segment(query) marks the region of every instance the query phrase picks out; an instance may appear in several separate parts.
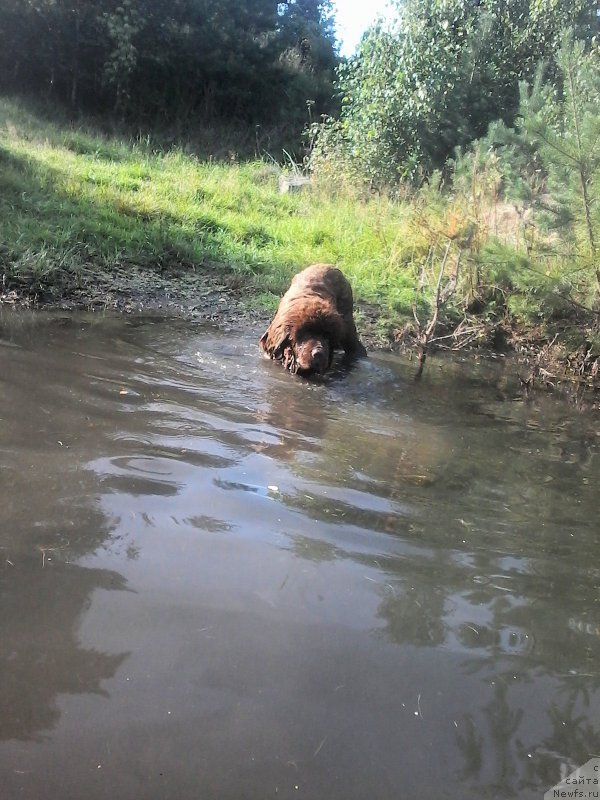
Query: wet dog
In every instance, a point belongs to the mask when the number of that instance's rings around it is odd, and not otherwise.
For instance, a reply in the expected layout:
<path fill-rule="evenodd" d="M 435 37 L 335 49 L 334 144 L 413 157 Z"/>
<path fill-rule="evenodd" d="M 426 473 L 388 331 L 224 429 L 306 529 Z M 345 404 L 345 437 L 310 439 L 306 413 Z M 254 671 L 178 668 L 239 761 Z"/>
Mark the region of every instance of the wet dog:
<path fill-rule="evenodd" d="M 329 264 L 316 264 L 295 275 L 288 290 L 282 298 L 273 321 L 260 339 L 260 346 L 267 356 L 282 363 L 291 373 L 303 375 L 322 374 L 330 367 L 335 349 L 344 350 L 347 355 L 357 357 L 366 356 L 366 350 L 359 340 L 353 317 L 353 300 L 352 289 L 348 281 L 340 270 Z"/>

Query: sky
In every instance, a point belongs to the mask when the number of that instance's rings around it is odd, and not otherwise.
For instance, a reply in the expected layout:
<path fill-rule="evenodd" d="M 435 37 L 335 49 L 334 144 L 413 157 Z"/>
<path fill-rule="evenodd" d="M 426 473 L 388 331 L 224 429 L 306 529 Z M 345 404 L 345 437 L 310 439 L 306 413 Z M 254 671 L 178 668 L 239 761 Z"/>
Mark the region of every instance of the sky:
<path fill-rule="evenodd" d="M 336 14 L 338 38 L 341 42 L 341 55 L 348 56 L 352 54 L 362 34 L 379 15 L 385 15 L 388 0 L 333 0 L 333 4 Z"/>

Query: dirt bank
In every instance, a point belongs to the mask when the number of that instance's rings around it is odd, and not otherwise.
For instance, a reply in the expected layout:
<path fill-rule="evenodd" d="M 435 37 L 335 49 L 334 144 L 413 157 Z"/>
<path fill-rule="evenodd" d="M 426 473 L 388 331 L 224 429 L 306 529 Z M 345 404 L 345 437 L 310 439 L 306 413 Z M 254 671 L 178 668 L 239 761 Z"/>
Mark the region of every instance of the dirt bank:
<path fill-rule="evenodd" d="M 51 294 L 33 296 L 14 290 L 0 294 L 0 304 L 46 308 L 98 310 L 110 309 L 127 313 L 154 311 L 177 315 L 183 318 L 211 321 L 225 328 L 241 328 L 258 332 L 267 326 L 273 313 L 265 307 L 265 294 L 243 276 L 223 272 L 222 268 L 208 268 L 192 273 L 189 269 L 162 274 L 152 271 L 129 267 L 112 269 L 110 274 L 95 273 L 88 279 L 71 286 L 63 287 L 61 296 L 56 297 Z M 394 338 L 391 332 L 389 337 L 377 330 L 378 309 L 375 305 L 357 304 L 357 314 L 363 339 L 369 349 L 394 348 Z M 273 296 L 273 308 L 278 298 Z"/>

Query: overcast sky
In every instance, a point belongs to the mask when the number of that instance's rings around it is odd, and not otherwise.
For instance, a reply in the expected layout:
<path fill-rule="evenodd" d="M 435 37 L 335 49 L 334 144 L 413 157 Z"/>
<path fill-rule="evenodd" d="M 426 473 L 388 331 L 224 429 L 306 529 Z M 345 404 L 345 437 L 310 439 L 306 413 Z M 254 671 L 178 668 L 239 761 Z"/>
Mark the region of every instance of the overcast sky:
<path fill-rule="evenodd" d="M 364 30 L 380 15 L 385 15 L 388 0 L 333 0 L 337 23 L 337 35 L 341 43 L 341 55 L 348 56 L 352 54 Z"/>

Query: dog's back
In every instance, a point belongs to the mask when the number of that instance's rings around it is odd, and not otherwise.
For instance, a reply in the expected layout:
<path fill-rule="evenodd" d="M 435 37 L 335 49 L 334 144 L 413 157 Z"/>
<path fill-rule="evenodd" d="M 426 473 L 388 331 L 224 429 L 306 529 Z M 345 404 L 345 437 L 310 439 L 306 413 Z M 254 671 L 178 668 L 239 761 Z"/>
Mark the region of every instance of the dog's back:
<path fill-rule="evenodd" d="M 343 317 L 352 316 L 353 306 L 353 295 L 351 285 L 341 271 L 333 265 L 320 263 L 308 267 L 295 275 L 292 280 L 290 288 L 284 297 L 295 296 L 305 296 L 310 293 L 315 294 L 325 300 L 331 301 L 338 312 Z"/>

